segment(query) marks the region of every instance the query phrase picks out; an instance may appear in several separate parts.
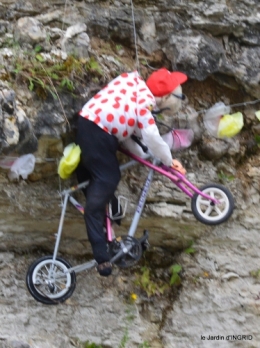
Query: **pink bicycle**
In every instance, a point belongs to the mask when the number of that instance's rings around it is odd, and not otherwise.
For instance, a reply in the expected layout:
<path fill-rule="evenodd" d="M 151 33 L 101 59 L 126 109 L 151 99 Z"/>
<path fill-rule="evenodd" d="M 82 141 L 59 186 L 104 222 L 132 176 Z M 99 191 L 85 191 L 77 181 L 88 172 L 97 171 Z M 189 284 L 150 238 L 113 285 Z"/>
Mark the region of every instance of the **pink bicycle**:
<path fill-rule="evenodd" d="M 125 216 L 127 203 L 126 205 L 124 197 L 119 197 L 118 201 L 120 206 L 119 210 L 120 214 L 113 215 L 111 205 L 107 208 L 106 225 L 106 229 L 107 241 L 111 255 L 111 262 L 121 268 L 131 267 L 139 261 L 148 243 L 148 232 L 144 230 L 144 235 L 138 239 L 134 237 L 144 206 L 150 185 L 152 183 L 154 172 L 156 172 L 172 181 L 178 188 L 191 198 L 191 210 L 197 220 L 204 224 L 211 225 L 218 225 L 228 220 L 233 213 L 234 205 L 234 200 L 230 191 L 225 187 L 219 184 L 212 183 L 199 188 L 195 187 L 186 177 L 174 169 L 161 164 L 157 160 L 153 158 L 149 161 L 149 154 L 146 160 L 138 157 L 121 148 L 121 152 L 133 159 L 120 167 L 122 171 L 137 163 L 150 168 L 143 187 L 127 236 L 116 237 L 112 235 L 112 222 Z M 58 256 L 58 252 L 65 216 L 68 200 L 82 213 L 84 213 L 84 209 L 73 196 L 73 193 L 86 187 L 89 182 L 85 182 L 80 184 L 62 192 L 63 200 L 62 209 L 56 241 L 53 255 L 45 256 L 34 261 L 29 267 L 26 278 L 26 283 L 29 291 L 36 301 L 49 305 L 53 305 L 63 302 L 73 294 L 76 286 L 76 273 L 92 268 L 96 266 L 96 261 L 92 260 L 73 267 L 69 262 Z"/>

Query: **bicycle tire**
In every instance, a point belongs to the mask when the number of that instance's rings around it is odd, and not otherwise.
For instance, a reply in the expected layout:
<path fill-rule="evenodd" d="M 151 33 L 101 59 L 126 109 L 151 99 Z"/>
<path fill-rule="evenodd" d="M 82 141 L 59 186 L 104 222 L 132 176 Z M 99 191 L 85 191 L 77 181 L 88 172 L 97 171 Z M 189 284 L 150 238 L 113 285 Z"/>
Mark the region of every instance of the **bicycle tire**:
<path fill-rule="evenodd" d="M 191 202 L 191 209 L 196 219 L 204 224 L 209 225 L 218 225 L 225 222 L 229 219 L 233 212 L 234 208 L 234 199 L 230 191 L 225 186 L 218 184 L 208 184 L 199 188 L 202 192 L 207 194 L 212 197 L 220 201 L 220 204 L 216 205 L 211 202 L 211 201 L 204 198 L 200 195 L 196 193 L 193 196 Z"/>
<path fill-rule="evenodd" d="M 55 305 L 63 302 L 69 298 L 73 293 L 76 287 L 76 276 L 75 272 L 71 272 L 65 273 L 68 269 L 72 267 L 70 263 L 58 256 L 53 263 L 53 255 L 49 255 L 40 258 L 36 260 L 29 266 L 26 277 L 26 284 L 28 289 L 30 293 L 36 301 L 40 302 L 47 305 Z M 51 266 L 53 268 L 51 271 Z"/>

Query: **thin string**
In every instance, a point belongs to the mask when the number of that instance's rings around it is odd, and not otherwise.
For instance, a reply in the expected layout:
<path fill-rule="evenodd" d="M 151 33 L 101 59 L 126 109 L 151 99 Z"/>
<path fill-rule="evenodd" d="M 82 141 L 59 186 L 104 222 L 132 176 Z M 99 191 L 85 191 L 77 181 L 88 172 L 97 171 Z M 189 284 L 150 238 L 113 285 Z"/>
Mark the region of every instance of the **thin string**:
<path fill-rule="evenodd" d="M 138 56 L 137 39 L 136 31 L 135 20 L 134 11 L 133 0 L 131 0 L 132 17 L 133 26 L 134 36 L 135 51 L 136 57 L 136 61 L 137 71 L 140 72 L 139 60 Z"/>
<path fill-rule="evenodd" d="M 251 104 L 255 104 L 260 102 L 260 99 L 256 100 L 247 102 L 240 103 L 231 105 L 229 105 L 230 107 L 245 106 Z"/>
<path fill-rule="evenodd" d="M 67 0 L 65 0 L 64 12 L 62 22 L 62 31 L 64 27 L 64 20 L 66 12 L 67 6 Z"/>
<path fill-rule="evenodd" d="M 151 68 L 149 69 L 156 71 L 154 70 L 158 70 L 158 68 L 153 68 L 155 67 L 150 66 L 146 58 L 143 58 L 143 59 L 146 63 L 147 67 Z"/>
<path fill-rule="evenodd" d="M 245 102 L 234 104 L 227 105 L 225 106 L 232 107 L 245 106 L 247 105 L 260 103 L 260 99 L 257 99 L 257 100 Z M 209 110 L 209 108 L 207 109 L 203 109 L 196 112 L 196 114 L 200 114 L 205 112 Z"/>

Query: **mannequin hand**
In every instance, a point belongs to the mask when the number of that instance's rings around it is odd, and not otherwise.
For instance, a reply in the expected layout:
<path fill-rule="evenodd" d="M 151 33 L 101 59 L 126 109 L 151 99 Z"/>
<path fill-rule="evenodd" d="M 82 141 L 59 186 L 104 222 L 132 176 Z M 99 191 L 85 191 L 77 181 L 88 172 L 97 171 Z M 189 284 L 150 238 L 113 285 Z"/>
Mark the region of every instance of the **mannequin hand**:
<path fill-rule="evenodd" d="M 185 169 L 182 165 L 178 160 L 173 159 L 172 162 L 172 163 L 171 167 L 178 171 L 182 174 L 184 175 L 186 174 L 186 170 Z"/>

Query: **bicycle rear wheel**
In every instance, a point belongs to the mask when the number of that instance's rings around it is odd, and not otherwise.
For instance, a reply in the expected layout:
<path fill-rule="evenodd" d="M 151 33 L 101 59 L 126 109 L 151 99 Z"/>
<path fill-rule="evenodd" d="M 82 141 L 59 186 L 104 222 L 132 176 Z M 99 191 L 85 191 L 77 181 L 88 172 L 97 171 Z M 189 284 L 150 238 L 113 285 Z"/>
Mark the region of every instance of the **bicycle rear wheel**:
<path fill-rule="evenodd" d="M 36 260 L 32 263 L 28 269 L 26 278 L 26 282 L 28 290 L 35 300 L 44 304 L 51 305 L 55 305 L 63 302 L 70 297 L 73 293 L 75 289 L 76 285 L 76 277 L 75 272 L 67 272 L 71 266 L 67 261 L 59 257 L 58 256 L 54 262 L 52 254 L 50 256 L 45 256 Z"/>
<path fill-rule="evenodd" d="M 233 197 L 231 193 L 227 188 L 222 185 L 216 184 L 209 184 L 200 188 L 200 191 L 219 201 L 219 204 L 214 204 L 211 200 L 207 199 L 196 193 L 193 196 L 191 202 L 191 208 L 194 215 L 196 219 L 204 224 L 209 225 L 217 225 L 222 223 L 228 220 L 233 213 L 234 205 L 234 201 Z"/>

